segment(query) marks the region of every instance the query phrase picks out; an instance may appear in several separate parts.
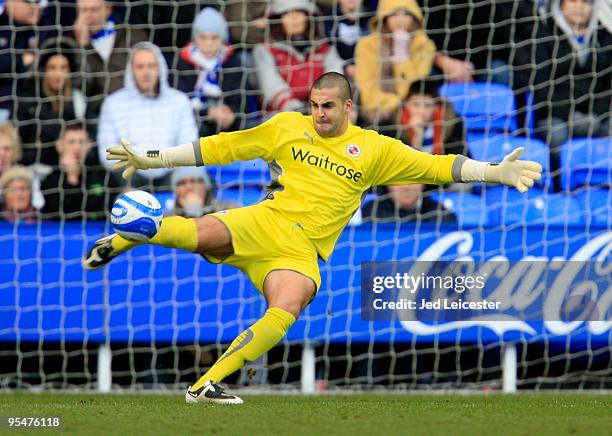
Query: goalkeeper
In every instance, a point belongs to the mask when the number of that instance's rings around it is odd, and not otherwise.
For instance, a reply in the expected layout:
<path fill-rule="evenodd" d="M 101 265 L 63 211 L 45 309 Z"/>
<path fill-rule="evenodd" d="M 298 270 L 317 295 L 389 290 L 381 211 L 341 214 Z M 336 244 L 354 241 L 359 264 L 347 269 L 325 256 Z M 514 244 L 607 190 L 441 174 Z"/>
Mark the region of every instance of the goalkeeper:
<path fill-rule="evenodd" d="M 433 155 L 415 150 L 396 140 L 350 124 L 349 115 L 352 109 L 351 90 L 347 79 L 339 73 L 325 73 L 313 83 L 310 94 L 311 116 L 293 112 L 280 113 L 255 128 L 200 138 L 199 142 L 185 144 L 163 150 L 149 149 L 141 154 L 125 140 L 118 146 L 107 148 L 107 160 L 118 160 L 113 169 L 124 169 L 123 177 L 128 178 L 139 169 L 228 164 L 232 162 L 261 158 L 269 163 L 272 181 L 267 197 L 257 205 L 210 214 L 201 218 L 165 217 L 160 230 L 148 243 L 200 253 L 212 262 L 232 265 L 242 270 L 266 299 L 268 308 L 263 317 L 236 338 L 217 361 L 185 394 L 186 402 L 242 403 L 241 399 L 224 391 L 218 384 L 227 376 L 265 353 L 281 340 L 302 311 L 315 296 L 321 282 L 317 258 L 327 259 L 343 229 L 359 206 L 362 196 L 372 186 L 416 183 L 433 184 L 480 181 L 506 184 L 524 192 L 541 178 L 541 167 L 537 162 L 517 160 L 523 150 L 518 148 L 498 164 L 475 161 L 459 155 Z M 137 244 L 114 234 L 98 240 L 82 261 L 85 269 L 98 269 Z"/>

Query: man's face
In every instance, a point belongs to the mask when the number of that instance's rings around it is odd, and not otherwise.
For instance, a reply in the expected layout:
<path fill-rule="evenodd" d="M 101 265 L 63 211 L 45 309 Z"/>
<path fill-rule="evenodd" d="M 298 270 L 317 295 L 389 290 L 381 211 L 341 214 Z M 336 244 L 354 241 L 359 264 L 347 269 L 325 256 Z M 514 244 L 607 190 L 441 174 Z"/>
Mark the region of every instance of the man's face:
<path fill-rule="evenodd" d="M 13 19 L 16 23 L 26 25 L 33 25 L 37 24 L 41 17 L 42 13 L 40 6 L 38 4 L 26 2 L 25 0 L 8 0 L 6 3 L 7 12 Z"/>
<path fill-rule="evenodd" d="M 435 101 L 430 95 L 411 95 L 405 103 L 409 111 L 411 119 L 418 120 L 424 125 L 428 124 L 433 120 L 435 109 Z"/>
<path fill-rule="evenodd" d="M 388 186 L 389 195 L 394 204 L 401 209 L 409 209 L 415 206 L 421 197 L 424 185 L 420 184 L 405 184 L 407 185 Z"/>
<path fill-rule="evenodd" d="M 67 57 L 60 55 L 54 55 L 48 59 L 45 69 L 45 78 L 49 87 L 54 93 L 58 93 L 62 90 L 70 72 L 70 67 Z"/>
<path fill-rule="evenodd" d="M 195 39 L 195 43 L 199 51 L 206 57 L 210 59 L 216 57 L 221 47 L 223 42 L 219 34 L 212 32 L 202 32 L 197 35 Z"/>
<path fill-rule="evenodd" d="M 16 178 L 7 184 L 4 194 L 5 202 L 5 210 L 17 212 L 25 212 L 30 208 L 31 204 L 32 191 L 30 185 L 26 180 L 20 178 Z"/>
<path fill-rule="evenodd" d="M 11 138 L 8 136 L 0 133 L 0 173 L 5 169 L 12 165 L 15 159 L 15 145 L 11 142 Z"/>
<path fill-rule="evenodd" d="M 105 0 L 77 0 L 77 19 L 81 19 L 89 28 L 89 29 L 92 34 L 96 33 L 102 29 L 106 23 L 112 11 L 112 6 L 106 4 Z"/>
<path fill-rule="evenodd" d="M 347 129 L 349 116 L 352 106 L 352 102 L 350 99 L 345 101 L 341 98 L 339 89 L 335 86 L 334 88 L 312 89 L 310 94 L 311 110 L 315 129 L 321 137 L 333 137 L 342 135 Z"/>
<path fill-rule="evenodd" d="M 176 189 L 176 202 L 179 207 L 196 204 L 199 206 L 203 206 L 207 195 L 207 190 L 203 180 L 193 177 L 186 177 L 178 182 Z"/>
<path fill-rule="evenodd" d="M 60 163 L 65 168 L 79 167 L 83 164 L 90 149 L 90 141 L 87 132 L 83 129 L 75 129 L 73 130 L 67 130 L 64 134 L 63 138 L 57 142 L 57 149 L 60 156 Z"/>
<path fill-rule="evenodd" d="M 592 6 L 591 1 L 583 0 L 563 0 L 561 7 L 562 12 L 568 22 L 572 26 L 585 27 L 589 21 L 592 13 Z"/>
<path fill-rule="evenodd" d="M 132 69 L 134 78 L 137 86 L 141 93 L 146 94 L 153 94 L 156 90 L 159 77 L 159 65 L 156 55 L 151 50 L 145 49 L 135 51 L 132 60 Z"/>

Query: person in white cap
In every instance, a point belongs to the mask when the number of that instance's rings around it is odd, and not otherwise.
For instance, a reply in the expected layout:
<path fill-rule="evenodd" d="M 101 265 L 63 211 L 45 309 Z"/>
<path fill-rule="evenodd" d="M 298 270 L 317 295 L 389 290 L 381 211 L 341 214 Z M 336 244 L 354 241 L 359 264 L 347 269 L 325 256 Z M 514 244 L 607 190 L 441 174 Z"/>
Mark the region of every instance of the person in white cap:
<path fill-rule="evenodd" d="M 246 110 L 246 94 L 242 91 L 244 71 L 239 58 L 228 44 L 228 25 L 222 14 L 215 9 L 208 7 L 201 10 L 194 20 L 192 27 L 192 39 L 181 51 L 177 65 L 178 75 L 178 83 L 177 88 L 189 96 L 194 108 L 201 118 L 200 129 L 200 136 L 206 136 L 220 132 L 237 130 L 240 126 L 240 113 Z"/>
<path fill-rule="evenodd" d="M 219 200 L 215 194 L 215 187 L 210 178 L 205 168 L 199 167 L 179 167 L 174 170 L 171 177 L 174 194 L 174 209 L 167 214 L 170 215 L 176 215 L 185 217 L 196 218 L 204 215 L 238 207 L 238 204 L 228 201 Z"/>

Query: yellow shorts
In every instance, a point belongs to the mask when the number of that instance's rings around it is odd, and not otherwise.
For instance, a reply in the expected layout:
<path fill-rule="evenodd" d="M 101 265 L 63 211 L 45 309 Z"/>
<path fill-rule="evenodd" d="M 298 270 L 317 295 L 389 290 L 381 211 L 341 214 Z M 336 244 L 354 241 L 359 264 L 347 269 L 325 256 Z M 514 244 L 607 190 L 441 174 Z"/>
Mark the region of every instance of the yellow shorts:
<path fill-rule="evenodd" d="M 303 229 L 299 224 L 292 222 L 281 214 L 258 203 L 251 206 L 223 211 L 211 214 L 226 225 L 231 235 L 234 254 L 225 259 L 219 259 L 206 254 L 206 258 L 213 263 L 222 263 L 234 266 L 244 272 L 250 279 L 258 290 L 263 293 L 264 280 L 271 271 L 284 269 L 296 271 L 312 279 L 316 285 L 316 290 L 320 288 L 321 281 L 318 263 L 318 254 L 314 245 L 304 233 Z"/>

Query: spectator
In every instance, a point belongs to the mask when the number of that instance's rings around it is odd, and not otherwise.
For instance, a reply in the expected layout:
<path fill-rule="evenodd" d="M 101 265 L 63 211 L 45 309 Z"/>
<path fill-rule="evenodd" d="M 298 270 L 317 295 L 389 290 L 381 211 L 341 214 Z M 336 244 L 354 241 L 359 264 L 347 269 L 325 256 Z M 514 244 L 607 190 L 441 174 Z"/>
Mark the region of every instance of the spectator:
<path fill-rule="evenodd" d="M 256 44 L 264 41 L 268 24 L 267 15 L 270 1 L 266 0 L 244 1 L 246 0 L 230 0 L 226 2 L 224 11 L 229 27 L 232 42 L 237 45 L 239 49 L 248 50 L 252 50 Z"/>
<path fill-rule="evenodd" d="M 113 164 L 105 159 L 105 148 L 120 143 L 121 138 L 126 138 L 138 145 L 155 146 L 160 149 L 198 140 L 198 131 L 192 107 L 187 96 L 181 92 L 170 87 L 168 83 L 168 70 L 166 62 L 158 47 L 148 42 L 140 42 L 133 47 L 125 69 L 125 87 L 107 97 L 102 107 L 98 135 L 99 159 L 109 170 Z M 157 187 L 168 187 L 170 183 L 170 169 L 160 169 L 137 172 L 131 179 L 133 186 L 153 185 Z"/>
<path fill-rule="evenodd" d="M 602 26 L 598 24 L 597 18 L 593 13 L 593 3 L 585 0 L 557 0 L 551 2 L 552 15 L 547 26 L 539 26 L 536 40 L 532 40 L 532 46 L 517 52 L 519 65 L 532 65 L 534 69 L 532 76 L 536 107 L 537 129 L 539 135 L 548 142 L 551 150 L 551 165 L 555 171 L 559 166 L 559 146 L 572 137 L 599 136 L 610 136 L 610 106 L 612 75 L 610 67 L 612 63 L 612 35 Z M 555 185 L 559 189 L 559 180 Z"/>
<path fill-rule="evenodd" d="M 24 155 L 22 161 L 25 164 L 41 163 L 49 165 L 57 165 L 57 155 L 53 145 L 65 122 L 83 118 L 86 110 L 86 100 L 84 95 L 78 88 L 79 84 L 74 74 L 80 70 L 75 54 L 76 48 L 74 42 L 66 38 L 48 39 L 41 48 L 37 64 L 37 73 L 32 79 L 20 81 L 18 92 L 18 117 L 20 125 L 20 133 L 24 146 Z"/>
<path fill-rule="evenodd" d="M 247 73 L 248 86 L 252 89 L 258 89 L 257 78 L 255 72 L 254 62 L 252 52 L 255 45 L 264 41 L 266 37 L 266 32 L 268 28 L 268 17 L 270 0 L 230 0 L 225 3 L 224 13 L 228 23 L 232 46 L 236 51 L 236 55 L 239 56 L 241 64 Z M 249 104 L 254 108 L 258 105 L 254 102 Z"/>
<path fill-rule="evenodd" d="M 112 177 L 103 168 L 98 166 L 92 167 L 85 164 L 86 158 L 91 149 L 92 144 L 87 131 L 82 124 L 73 124 L 66 127 L 55 144 L 59 158 L 59 167 L 43 180 L 41 187 L 45 198 L 45 205 L 41 211 L 55 219 L 82 219 L 83 217 L 103 219 L 118 191 L 117 185 Z"/>
<path fill-rule="evenodd" d="M 415 221 L 419 220 L 456 222 L 456 217 L 453 213 L 431 199 L 429 195 L 424 195 L 425 184 L 407 184 L 405 185 L 388 186 L 383 188 L 382 195 L 372 201 L 365 204 L 362 209 L 362 215 L 364 220 L 388 220 Z"/>
<path fill-rule="evenodd" d="M 9 121 L 0 124 L 0 176 L 7 170 L 21 160 L 22 156 L 22 149 L 21 142 L 17 128 Z M 27 169 L 31 172 L 31 184 L 33 192 L 33 198 L 32 203 L 36 209 L 40 209 L 44 204 L 44 199 L 40 191 L 40 180 L 34 166 Z"/>
<path fill-rule="evenodd" d="M 35 59 L 34 51 L 38 44 L 37 36 L 41 33 L 34 30 L 34 26 L 40 22 L 48 1 L 7 0 L 0 5 L 0 122 L 7 120 L 12 116 L 16 83 L 15 79 L 25 72 Z"/>
<path fill-rule="evenodd" d="M 2 196 L 1 200 L 0 217 L 5 220 L 11 222 L 22 221 L 28 223 L 38 222 L 37 212 L 32 205 L 33 182 L 31 172 L 25 167 L 17 165 L 4 171 L 0 177 L 0 192 Z"/>
<path fill-rule="evenodd" d="M 344 62 L 344 70 L 345 74 L 351 81 L 355 81 L 355 48 L 358 40 L 363 36 L 368 33 L 368 20 L 371 14 L 362 10 L 362 0 L 338 0 L 336 4 L 331 8 L 324 9 L 326 35 L 330 38 L 338 53 Z"/>
<path fill-rule="evenodd" d="M 192 41 L 181 51 L 177 67 L 179 76 L 178 89 L 190 96 L 193 107 L 202 119 L 199 136 L 207 136 L 223 131 L 231 131 L 240 128 L 240 119 L 238 115 L 246 109 L 243 96 L 246 85 L 243 80 L 244 76 L 240 60 L 226 44 L 228 40 L 228 31 L 227 24 L 222 14 L 211 8 L 204 8 L 195 18 L 192 28 Z"/>
<path fill-rule="evenodd" d="M 236 203 L 220 200 L 216 198 L 214 187 L 205 169 L 200 167 L 181 167 L 174 170 L 172 176 L 172 184 L 175 196 L 175 206 L 171 214 L 187 217 L 200 217 L 206 214 L 212 213 L 228 209 L 239 207 Z"/>
<path fill-rule="evenodd" d="M 406 97 L 410 84 L 416 80 L 426 77 L 431 71 L 436 46 L 427 36 L 423 30 L 423 17 L 420 9 L 414 0 L 381 0 L 375 17 L 370 22 L 372 33 L 359 40 L 356 49 L 356 80 L 361 98 L 361 112 L 367 122 L 377 125 L 388 125 L 394 122 L 402 101 Z"/>
<path fill-rule="evenodd" d="M 533 96 L 529 88 L 531 77 L 535 72 L 533 59 L 535 55 L 533 47 L 535 39 L 540 28 L 547 26 L 549 16 L 550 18 L 548 0 L 524 0 L 518 8 L 514 2 L 504 2 L 496 5 L 496 14 L 499 18 L 495 28 L 495 35 L 510 44 L 507 50 L 507 61 L 512 65 L 510 85 L 515 93 L 516 113 L 520 126 L 531 128 L 529 107 Z"/>
<path fill-rule="evenodd" d="M 334 47 L 321 39 L 323 33 L 314 16 L 316 7 L 313 2 L 306 0 L 273 0 L 269 20 L 269 41 L 256 45 L 253 53 L 259 86 L 263 94 L 263 103 L 265 108 L 270 111 L 306 111 L 308 106 L 309 90 L 311 85 L 318 76 L 329 71 L 343 72 L 343 64 Z"/>
<path fill-rule="evenodd" d="M 0 124 L 0 176 L 7 170 L 18 162 L 21 158 L 22 151 L 21 148 L 21 143 L 17 129 L 13 125 L 10 121 Z"/>
<path fill-rule="evenodd" d="M 176 48 L 185 46 L 191 40 L 191 25 L 200 8 L 198 1 L 141 1 L 133 2 L 114 2 L 115 6 L 113 14 L 117 15 L 122 12 L 132 27 L 151 29 L 149 41 L 160 47 L 168 65 L 174 65 L 178 54 Z M 173 86 L 177 85 L 173 81 Z"/>
<path fill-rule="evenodd" d="M 440 97 L 437 90 L 437 83 L 431 80 L 417 80 L 411 84 L 408 94 L 402 108 L 399 125 L 401 129 L 400 137 L 406 143 L 415 148 L 435 154 L 456 154 L 469 155 L 465 139 L 466 135 L 462 118 L 457 116 L 451 103 Z"/>
<path fill-rule="evenodd" d="M 90 117 L 97 117 L 104 97 L 122 87 L 124 78 L 124 71 L 128 55 L 129 49 L 134 43 L 147 40 L 147 35 L 144 30 L 136 28 L 127 29 L 123 26 L 117 25 L 112 13 L 112 4 L 103 0 L 77 0 L 77 14 L 73 32 L 78 45 L 86 50 L 85 63 L 85 69 L 88 79 L 86 92 L 90 106 Z"/>
<path fill-rule="evenodd" d="M 526 10 L 531 11 L 529 2 L 524 0 L 519 3 L 513 1 L 473 2 L 457 2 L 450 7 L 447 0 L 423 0 L 426 10 L 425 27 L 428 34 L 435 43 L 439 50 L 434 60 L 434 66 L 441 71 L 450 82 L 471 82 L 475 79 L 480 81 L 495 82 L 510 85 L 511 80 L 508 62 L 511 32 L 524 30 L 528 25 Z"/>

